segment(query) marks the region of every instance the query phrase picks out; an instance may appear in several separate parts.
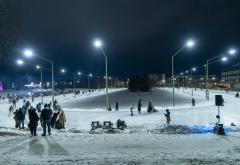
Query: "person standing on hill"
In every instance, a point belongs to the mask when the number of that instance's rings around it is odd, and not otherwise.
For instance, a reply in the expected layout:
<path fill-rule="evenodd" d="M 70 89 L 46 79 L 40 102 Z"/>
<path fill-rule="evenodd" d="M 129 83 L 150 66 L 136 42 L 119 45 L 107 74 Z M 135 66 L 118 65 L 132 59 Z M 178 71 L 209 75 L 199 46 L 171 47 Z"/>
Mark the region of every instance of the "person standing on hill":
<path fill-rule="evenodd" d="M 164 114 L 166 118 L 166 123 L 169 125 L 171 121 L 170 113 L 169 109 L 166 109 L 166 113 Z"/>
<path fill-rule="evenodd" d="M 119 109 L 119 104 L 117 100 L 115 107 L 115 111 L 118 111 Z"/>
<path fill-rule="evenodd" d="M 141 114 L 141 109 L 142 105 L 141 101 L 142 103 L 142 99 L 139 99 L 138 104 L 138 113 Z"/>
<path fill-rule="evenodd" d="M 31 107 L 28 111 L 29 117 L 29 124 L 28 124 L 31 134 L 31 136 L 37 136 L 36 132 L 38 124 L 39 117 L 38 116 L 36 112 L 36 109 L 32 108 Z"/>
<path fill-rule="evenodd" d="M 41 113 L 40 118 L 42 122 L 43 129 L 43 133 L 42 136 L 46 136 L 46 127 L 48 127 L 48 134 L 51 135 L 51 121 L 52 113 L 53 113 L 49 106 L 50 105 L 45 104 L 44 107 L 44 108 Z"/>

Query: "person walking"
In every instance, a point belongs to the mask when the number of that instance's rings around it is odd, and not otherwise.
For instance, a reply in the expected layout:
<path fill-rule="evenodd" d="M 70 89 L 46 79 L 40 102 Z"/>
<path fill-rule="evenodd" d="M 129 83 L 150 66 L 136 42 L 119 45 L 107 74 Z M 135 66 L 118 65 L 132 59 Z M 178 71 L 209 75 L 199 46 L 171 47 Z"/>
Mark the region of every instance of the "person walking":
<path fill-rule="evenodd" d="M 10 116 L 12 112 L 13 114 L 14 108 L 14 106 L 12 105 L 10 105 L 9 110 L 9 116 Z"/>
<path fill-rule="evenodd" d="M 142 103 L 142 99 L 139 99 L 138 104 L 138 113 L 141 114 L 141 109 L 142 105 L 141 101 Z"/>
<path fill-rule="evenodd" d="M 28 112 L 29 116 L 29 124 L 28 124 L 31 134 L 31 136 L 37 136 L 37 133 L 36 132 L 38 124 L 39 118 L 36 112 L 36 109 L 32 108 L 30 108 Z"/>
<path fill-rule="evenodd" d="M 44 108 L 41 113 L 40 118 L 42 122 L 43 129 L 43 133 L 42 136 L 46 136 L 46 130 L 48 126 L 48 134 L 51 135 L 51 123 L 50 125 L 51 121 L 52 113 L 53 113 L 49 106 L 50 105 L 45 104 L 44 107 Z"/>

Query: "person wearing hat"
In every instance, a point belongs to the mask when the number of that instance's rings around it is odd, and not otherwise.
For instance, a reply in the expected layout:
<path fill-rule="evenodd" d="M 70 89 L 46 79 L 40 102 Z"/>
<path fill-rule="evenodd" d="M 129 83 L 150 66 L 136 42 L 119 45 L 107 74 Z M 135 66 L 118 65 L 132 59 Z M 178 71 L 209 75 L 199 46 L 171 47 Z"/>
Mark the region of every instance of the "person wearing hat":
<path fill-rule="evenodd" d="M 166 118 L 166 123 L 169 125 L 171 121 L 170 113 L 169 109 L 166 109 L 166 113 L 164 114 Z"/>

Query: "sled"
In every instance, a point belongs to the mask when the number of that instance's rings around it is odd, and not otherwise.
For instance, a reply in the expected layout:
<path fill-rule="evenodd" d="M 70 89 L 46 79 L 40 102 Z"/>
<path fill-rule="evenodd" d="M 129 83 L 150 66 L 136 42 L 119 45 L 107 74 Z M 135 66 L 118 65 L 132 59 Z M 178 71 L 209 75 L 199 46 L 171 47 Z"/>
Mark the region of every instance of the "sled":
<path fill-rule="evenodd" d="M 127 126 L 125 122 L 126 121 L 123 121 L 119 119 L 118 118 L 116 125 L 117 125 L 117 129 L 124 130 L 126 127 L 127 129 Z"/>

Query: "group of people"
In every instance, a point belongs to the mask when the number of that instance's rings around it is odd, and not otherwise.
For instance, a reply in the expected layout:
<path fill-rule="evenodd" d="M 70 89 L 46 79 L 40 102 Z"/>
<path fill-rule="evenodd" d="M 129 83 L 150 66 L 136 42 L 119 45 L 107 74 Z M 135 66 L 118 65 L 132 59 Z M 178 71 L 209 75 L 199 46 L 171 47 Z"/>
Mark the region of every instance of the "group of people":
<path fill-rule="evenodd" d="M 55 100 L 53 105 L 54 109 L 54 114 L 52 109 L 51 108 L 51 103 L 49 104 L 45 104 L 43 109 L 41 109 L 41 103 L 38 103 L 35 108 L 31 105 L 29 101 L 25 101 L 27 102 L 21 107 L 23 108 L 15 109 L 13 105 L 10 106 L 9 111 L 9 117 L 11 113 L 13 113 L 15 122 L 15 127 L 20 129 L 24 129 L 25 128 L 24 123 L 27 113 L 29 118 L 28 126 L 32 137 L 33 136 L 37 136 L 37 129 L 39 121 L 43 129 L 43 131 L 42 136 L 46 136 L 46 134 L 51 135 L 51 128 L 62 129 L 66 128 L 65 127 L 66 118 L 64 112 L 58 104 L 56 100 Z"/>

